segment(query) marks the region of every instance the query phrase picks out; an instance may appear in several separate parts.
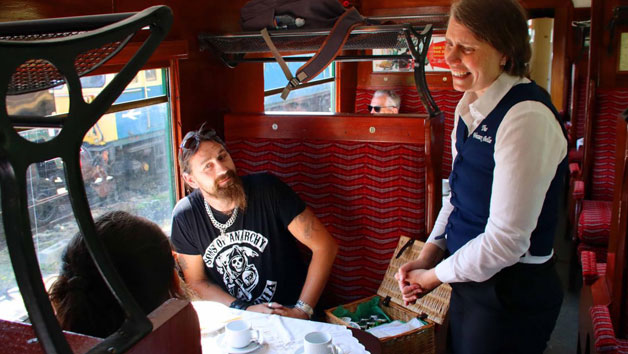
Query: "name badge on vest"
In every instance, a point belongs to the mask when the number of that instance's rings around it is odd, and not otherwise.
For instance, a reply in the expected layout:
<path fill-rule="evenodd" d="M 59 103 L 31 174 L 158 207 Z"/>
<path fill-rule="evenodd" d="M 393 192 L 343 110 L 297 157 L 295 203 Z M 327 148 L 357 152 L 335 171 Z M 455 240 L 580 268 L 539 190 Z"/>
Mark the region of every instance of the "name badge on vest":
<path fill-rule="evenodd" d="M 491 136 L 481 134 L 477 132 L 473 132 L 472 137 L 475 139 L 485 143 L 492 144 L 493 140 Z M 488 127 L 485 124 L 481 125 L 480 129 L 482 133 L 486 133 L 488 131 Z"/>

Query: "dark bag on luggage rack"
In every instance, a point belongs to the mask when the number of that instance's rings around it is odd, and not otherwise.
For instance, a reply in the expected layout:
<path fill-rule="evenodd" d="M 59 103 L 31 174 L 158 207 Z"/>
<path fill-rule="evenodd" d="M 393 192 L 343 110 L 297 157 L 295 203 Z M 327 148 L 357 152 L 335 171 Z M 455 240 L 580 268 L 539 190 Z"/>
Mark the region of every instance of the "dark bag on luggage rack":
<path fill-rule="evenodd" d="M 353 28 L 366 22 L 365 20 L 354 7 L 346 9 L 336 0 L 251 0 L 241 8 L 241 24 L 243 30 L 252 31 L 261 31 L 263 37 L 273 55 L 282 69 L 289 82 L 283 91 L 281 97 L 285 100 L 291 90 L 315 77 L 327 67 L 339 53 Z M 271 39 L 267 29 L 288 28 L 298 28 L 307 29 L 331 29 L 330 33 L 320 48 L 313 57 L 299 68 L 293 76 Z"/>

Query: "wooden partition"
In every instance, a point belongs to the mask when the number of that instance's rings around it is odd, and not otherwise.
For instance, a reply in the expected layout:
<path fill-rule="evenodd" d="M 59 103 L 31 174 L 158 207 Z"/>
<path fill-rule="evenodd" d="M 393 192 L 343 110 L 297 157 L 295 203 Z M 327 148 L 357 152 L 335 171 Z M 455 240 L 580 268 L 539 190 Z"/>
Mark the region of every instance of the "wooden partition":
<path fill-rule="evenodd" d="M 400 236 L 405 235 L 424 240 L 432 227 L 441 204 L 441 192 L 442 118 L 429 119 L 418 115 L 393 115 L 384 116 L 339 114 L 333 115 L 291 115 L 227 114 L 224 120 L 226 142 L 240 174 L 272 172 L 291 186 L 314 211 L 338 242 L 340 247 L 330 282 L 331 291 L 339 301 L 344 302 L 373 294 L 379 286 Z"/>
<path fill-rule="evenodd" d="M 198 354 L 202 353 L 200 339 L 200 328 L 197 315 L 191 304 L 187 301 L 170 299 L 147 316 L 153 326 L 153 331 L 145 337 L 126 353 L 132 354 L 149 353 L 157 354 L 180 353 Z M 0 342 L 1 352 L 8 354 L 45 353 L 38 341 L 33 328 L 30 324 L 0 320 Z M 102 341 L 103 339 L 69 332 L 63 332 L 74 353 L 86 353 L 94 346 Z"/>
<path fill-rule="evenodd" d="M 628 141 L 628 126 L 624 118 L 617 118 L 616 141 L 617 139 L 615 182 L 616 188 L 614 194 L 613 209 L 608 251 L 606 277 L 613 301 L 609 308 L 612 319 L 619 329 L 618 333 L 625 339 L 628 334 L 628 306 L 626 302 L 628 298 L 627 290 L 628 286 L 625 280 L 625 269 L 628 264 L 628 256 L 626 246 L 626 241 L 628 221 Z"/>
<path fill-rule="evenodd" d="M 619 116 L 616 120 L 616 153 L 615 186 L 613 195 L 612 216 L 607 258 L 603 260 L 597 259 L 597 263 L 606 262 L 596 281 L 592 284 L 583 286 L 580 297 L 579 332 L 579 342 L 581 346 L 581 353 L 593 353 L 604 352 L 622 345 L 628 345 L 628 310 L 626 292 L 628 285 L 625 279 L 625 273 L 628 262 L 628 252 L 626 243 L 628 211 L 626 209 L 628 205 L 628 126 L 625 120 Z"/>

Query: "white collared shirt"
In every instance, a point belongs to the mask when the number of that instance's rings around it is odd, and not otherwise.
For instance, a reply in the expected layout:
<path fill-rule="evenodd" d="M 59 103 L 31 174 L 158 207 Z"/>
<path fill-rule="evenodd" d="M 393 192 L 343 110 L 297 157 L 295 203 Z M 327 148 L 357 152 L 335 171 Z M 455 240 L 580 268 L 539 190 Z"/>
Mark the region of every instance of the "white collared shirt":
<path fill-rule="evenodd" d="M 532 257 L 528 252 L 531 234 L 536 227 L 545 197 L 558 165 L 567 154 L 567 143 L 560 126 L 550 109 L 540 102 L 524 101 L 513 106 L 506 114 L 496 133 L 494 157 L 495 163 L 488 221 L 484 232 L 471 240 L 452 255 L 436 266 L 436 276 L 443 282 L 485 281 L 502 269 L 518 262 L 542 263 L 550 259 L 553 253 L 542 257 Z M 470 135 L 514 85 L 531 81 L 502 73 L 479 99 L 474 93 L 466 92 L 456 107 L 454 128 L 451 135 L 452 161 L 456 158 L 456 133 L 459 116 L 466 123 Z M 453 207 L 447 197 L 437 218 L 434 228 L 427 241 L 435 244 L 442 249 L 446 249 L 446 239 L 435 237 L 443 234 Z"/>

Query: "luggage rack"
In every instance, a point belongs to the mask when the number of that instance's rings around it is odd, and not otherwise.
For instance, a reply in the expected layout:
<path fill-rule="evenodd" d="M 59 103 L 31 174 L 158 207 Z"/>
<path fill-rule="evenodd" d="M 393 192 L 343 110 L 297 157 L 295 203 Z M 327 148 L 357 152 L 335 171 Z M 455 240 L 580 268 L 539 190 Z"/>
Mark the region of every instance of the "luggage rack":
<path fill-rule="evenodd" d="M 389 55 L 377 55 L 362 53 L 355 55 L 339 55 L 334 60 L 339 62 L 352 62 L 397 59 L 414 60 L 414 77 L 419 96 L 430 117 L 438 117 L 441 113 L 430 93 L 426 82 L 424 66 L 434 26 L 430 24 L 419 25 L 406 23 L 378 25 L 360 26 L 352 30 L 342 49 L 343 51 L 352 50 L 356 51 L 376 49 L 396 49 L 405 54 Z M 254 54 L 269 53 L 269 49 L 259 32 L 243 32 L 235 34 L 223 34 L 219 35 L 202 33 L 198 36 L 202 50 L 207 50 L 216 54 L 226 66 L 233 68 L 240 63 L 255 62 L 275 62 L 274 57 L 262 57 Z M 269 32 L 274 44 L 280 52 L 310 52 L 318 50 L 329 34 L 330 30 L 273 30 Z M 284 61 L 299 62 L 307 61 L 311 57 L 301 56 L 284 57 Z M 431 15 L 428 19 L 445 18 Z M 388 21 L 395 20 L 393 17 L 382 18 Z M 436 30 L 443 30 L 441 26 Z"/>

